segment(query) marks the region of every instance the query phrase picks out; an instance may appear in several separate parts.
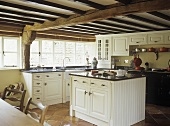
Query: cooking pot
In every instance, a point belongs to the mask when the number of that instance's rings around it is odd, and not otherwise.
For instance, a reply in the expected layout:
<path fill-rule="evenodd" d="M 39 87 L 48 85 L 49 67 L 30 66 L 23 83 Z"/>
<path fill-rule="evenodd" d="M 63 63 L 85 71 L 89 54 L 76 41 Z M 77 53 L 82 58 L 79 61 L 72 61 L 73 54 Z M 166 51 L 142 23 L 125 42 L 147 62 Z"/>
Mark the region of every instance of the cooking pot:
<path fill-rule="evenodd" d="M 158 50 L 161 52 L 168 52 L 168 48 L 163 47 Z"/>
<path fill-rule="evenodd" d="M 170 60 L 169 58 L 168 65 L 169 67 L 167 69 L 168 72 L 170 72 Z"/>
<path fill-rule="evenodd" d="M 152 47 L 147 50 L 150 52 L 155 52 L 155 48 Z"/>

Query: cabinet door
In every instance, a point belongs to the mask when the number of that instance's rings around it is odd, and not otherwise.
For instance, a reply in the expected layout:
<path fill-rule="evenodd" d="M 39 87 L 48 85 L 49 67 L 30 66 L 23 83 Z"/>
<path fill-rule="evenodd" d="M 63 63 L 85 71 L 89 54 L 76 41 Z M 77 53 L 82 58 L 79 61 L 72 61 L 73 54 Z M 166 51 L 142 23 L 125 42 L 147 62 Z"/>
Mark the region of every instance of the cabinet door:
<path fill-rule="evenodd" d="M 170 44 L 170 32 L 168 33 L 166 33 L 165 36 L 165 44 Z"/>
<path fill-rule="evenodd" d="M 163 35 L 165 34 L 158 33 L 160 34 L 157 33 L 155 34 L 148 34 L 148 44 L 164 44 L 164 36 Z"/>
<path fill-rule="evenodd" d="M 127 39 L 127 37 L 119 37 L 115 38 L 114 36 L 113 41 L 113 51 L 112 55 L 115 56 L 128 56 L 129 54 L 129 47 Z"/>
<path fill-rule="evenodd" d="M 88 112 L 88 97 L 89 99 L 88 93 L 88 89 L 84 86 L 79 85 L 81 84 L 73 84 L 73 109 L 82 113 L 87 114 Z"/>
<path fill-rule="evenodd" d="M 97 47 L 97 58 L 99 61 L 102 60 L 102 55 L 103 57 L 102 53 L 103 49 L 102 48 L 103 39 L 102 38 L 98 38 L 96 39 Z"/>
<path fill-rule="evenodd" d="M 103 90 L 95 89 L 91 88 L 90 93 L 89 91 L 90 99 L 90 105 L 89 107 L 90 111 L 90 115 L 96 118 L 103 120 L 103 121 L 107 121 L 108 119 L 108 92 Z"/>
<path fill-rule="evenodd" d="M 137 35 L 129 36 L 129 45 L 142 45 L 147 44 L 147 34 L 140 34 L 142 35 Z"/>
<path fill-rule="evenodd" d="M 62 98 L 62 79 L 58 79 L 54 80 L 49 80 L 44 82 L 44 100 L 51 100 L 55 99 Z"/>

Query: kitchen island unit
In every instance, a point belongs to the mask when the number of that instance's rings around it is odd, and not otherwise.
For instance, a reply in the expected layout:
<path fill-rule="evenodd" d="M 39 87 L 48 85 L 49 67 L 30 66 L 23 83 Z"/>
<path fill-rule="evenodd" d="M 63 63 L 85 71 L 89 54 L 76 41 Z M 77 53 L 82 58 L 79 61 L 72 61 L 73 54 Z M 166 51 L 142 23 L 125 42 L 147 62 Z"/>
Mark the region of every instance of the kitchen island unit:
<path fill-rule="evenodd" d="M 70 111 L 70 115 L 84 120 L 96 125 L 101 126 L 129 126 L 141 121 L 145 119 L 145 95 L 146 81 L 146 77 L 142 75 L 136 74 L 138 75 L 132 74 L 125 74 L 127 75 L 123 77 L 109 76 L 105 76 L 105 77 L 98 75 L 94 76 L 89 72 L 85 72 L 81 73 L 71 73 L 71 81 L 70 79 L 71 84 L 71 88 Z"/>

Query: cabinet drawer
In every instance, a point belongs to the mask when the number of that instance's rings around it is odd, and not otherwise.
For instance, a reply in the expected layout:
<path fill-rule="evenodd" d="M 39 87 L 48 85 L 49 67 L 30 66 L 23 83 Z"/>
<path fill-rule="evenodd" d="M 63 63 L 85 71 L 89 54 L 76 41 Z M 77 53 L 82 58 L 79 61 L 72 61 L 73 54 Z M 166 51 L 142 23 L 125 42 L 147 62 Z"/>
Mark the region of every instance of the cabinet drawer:
<path fill-rule="evenodd" d="M 41 94 L 42 93 L 42 89 L 38 87 L 33 87 L 33 94 Z"/>
<path fill-rule="evenodd" d="M 44 74 L 45 79 L 51 79 L 62 78 L 62 73 L 60 72 L 58 73 L 52 74 L 48 73 Z"/>
<path fill-rule="evenodd" d="M 110 88 L 110 84 L 104 80 L 92 79 L 91 78 L 90 84 L 92 87 L 105 88 Z"/>
<path fill-rule="evenodd" d="M 38 87 L 42 86 L 42 81 L 34 80 L 33 81 L 33 86 L 40 86 Z"/>
<path fill-rule="evenodd" d="M 43 78 L 41 74 L 33 74 L 33 79 L 42 79 Z"/>
<path fill-rule="evenodd" d="M 159 33 L 160 34 L 157 33 L 155 34 L 148 34 L 148 44 L 164 44 L 164 38 L 163 34 Z"/>
<path fill-rule="evenodd" d="M 42 96 L 40 95 L 34 95 L 33 97 L 33 101 L 42 101 Z"/>
<path fill-rule="evenodd" d="M 85 85 L 89 85 L 90 83 L 90 79 L 88 78 L 74 77 L 73 76 L 73 81 L 72 79 L 73 83 L 75 83 Z"/>
<path fill-rule="evenodd" d="M 147 35 L 146 34 L 143 34 L 139 35 L 129 36 L 129 45 L 142 45 L 147 44 Z"/>

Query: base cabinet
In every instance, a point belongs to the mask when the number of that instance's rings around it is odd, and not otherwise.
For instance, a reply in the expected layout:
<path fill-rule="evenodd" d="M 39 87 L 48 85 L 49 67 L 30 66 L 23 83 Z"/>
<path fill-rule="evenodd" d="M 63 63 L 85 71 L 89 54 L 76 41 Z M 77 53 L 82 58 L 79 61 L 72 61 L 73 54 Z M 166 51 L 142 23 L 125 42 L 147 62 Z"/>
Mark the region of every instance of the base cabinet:
<path fill-rule="evenodd" d="M 110 104 L 109 97 L 110 89 L 108 88 L 106 88 L 109 84 L 104 81 L 100 81 L 96 79 L 80 78 L 74 78 L 73 76 L 72 80 L 73 86 L 73 97 L 76 99 L 73 99 L 73 108 L 74 110 L 84 114 L 88 115 L 97 119 L 99 119 L 103 121 L 108 121 L 109 113 L 109 108 Z M 107 85 L 106 87 L 104 86 Z"/>
<path fill-rule="evenodd" d="M 62 103 L 62 80 L 63 74 L 62 72 L 58 72 L 54 73 L 55 72 L 43 73 L 24 73 L 24 72 L 22 73 L 24 80 L 25 84 L 25 88 L 26 86 L 28 92 L 27 97 L 32 97 L 34 101 L 41 101 L 43 104 L 48 105 L 60 103 Z"/>

